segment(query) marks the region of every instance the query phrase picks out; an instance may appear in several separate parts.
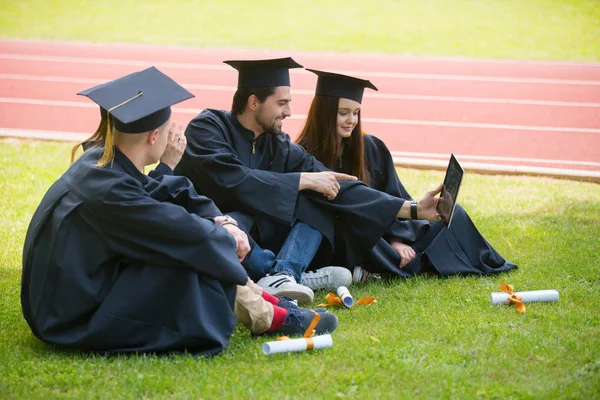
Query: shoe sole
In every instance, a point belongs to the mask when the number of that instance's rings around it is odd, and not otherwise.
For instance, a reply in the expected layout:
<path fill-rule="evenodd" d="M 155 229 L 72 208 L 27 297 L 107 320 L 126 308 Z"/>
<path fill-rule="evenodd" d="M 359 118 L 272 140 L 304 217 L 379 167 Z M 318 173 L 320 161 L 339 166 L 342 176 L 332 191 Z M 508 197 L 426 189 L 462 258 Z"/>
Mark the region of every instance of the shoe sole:
<path fill-rule="evenodd" d="M 284 290 L 265 290 L 270 294 L 277 297 L 286 296 L 303 304 L 311 303 L 314 299 L 314 295 L 308 292 L 304 292 L 295 290 L 288 290 L 282 289 Z"/>

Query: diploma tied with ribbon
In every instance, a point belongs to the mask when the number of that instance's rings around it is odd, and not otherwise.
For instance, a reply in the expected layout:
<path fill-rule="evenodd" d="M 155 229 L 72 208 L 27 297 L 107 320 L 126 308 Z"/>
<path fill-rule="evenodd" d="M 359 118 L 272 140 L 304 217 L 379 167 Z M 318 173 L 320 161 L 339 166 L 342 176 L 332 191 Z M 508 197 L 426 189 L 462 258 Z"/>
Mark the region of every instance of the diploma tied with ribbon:
<path fill-rule="evenodd" d="M 350 308 L 354 305 L 354 301 L 348 289 L 344 286 L 341 286 L 337 288 L 337 293 L 343 304 L 345 307 Z"/>
<path fill-rule="evenodd" d="M 331 347 L 333 344 L 332 336 L 328 334 L 327 335 L 313 336 L 315 332 L 315 329 L 320 320 L 320 314 L 313 310 L 314 315 L 312 320 L 305 332 L 302 338 L 292 339 L 286 336 L 277 337 L 276 341 L 267 342 L 262 345 L 262 350 L 265 355 L 288 352 L 309 351 L 317 349 L 322 349 Z"/>
<path fill-rule="evenodd" d="M 492 304 L 507 304 L 514 303 L 518 312 L 525 312 L 525 307 L 524 303 L 535 302 L 555 302 L 559 300 L 559 294 L 557 290 L 542 290 L 518 292 L 514 292 L 514 287 L 501 281 L 500 292 L 492 292 L 490 297 Z"/>
<path fill-rule="evenodd" d="M 291 352 L 308 351 L 332 347 L 333 343 L 332 337 L 329 333 L 325 335 L 315 336 L 308 338 L 300 338 L 267 342 L 262 345 L 262 350 L 265 355 L 280 353 Z"/>

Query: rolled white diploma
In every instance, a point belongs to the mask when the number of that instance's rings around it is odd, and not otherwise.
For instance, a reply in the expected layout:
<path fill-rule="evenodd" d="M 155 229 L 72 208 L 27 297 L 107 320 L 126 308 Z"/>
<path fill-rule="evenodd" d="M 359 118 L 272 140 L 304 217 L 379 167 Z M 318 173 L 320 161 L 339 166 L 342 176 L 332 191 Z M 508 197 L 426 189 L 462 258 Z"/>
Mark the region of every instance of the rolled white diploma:
<path fill-rule="evenodd" d="M 536 291 L 515 292 L 515 294 L 522 297 L 522 303 L 537 302 L 554 302 L 559 300 L 559 294 L 557 290 L 538 290 Z M 491 292 L 491 300 L 492 304 L 508 304 L 511 302 L 507 299 L 511 294 L 504 292 Z"/>
<path fill-rule="evenodd" d="M 331 334 L 316 336 L 309 338 L 303 338 L 284 340 L 267 342 L 262 345 L 262 350 L 265 355 L 280 353 L 306 351 L 309 343 L 308 339 L 312 340 L 314 346 L 314 350 L 332 347 L 333 343 Z"/>
<path fill-rule="evenodd" d="M 354 303 L 354 301 L 348 289 L 344 286 L 341 286 L 337 288 L 337 293 L 340 298 L 341 299 L 343 304 L 348 308 L 352 307 Z"/>

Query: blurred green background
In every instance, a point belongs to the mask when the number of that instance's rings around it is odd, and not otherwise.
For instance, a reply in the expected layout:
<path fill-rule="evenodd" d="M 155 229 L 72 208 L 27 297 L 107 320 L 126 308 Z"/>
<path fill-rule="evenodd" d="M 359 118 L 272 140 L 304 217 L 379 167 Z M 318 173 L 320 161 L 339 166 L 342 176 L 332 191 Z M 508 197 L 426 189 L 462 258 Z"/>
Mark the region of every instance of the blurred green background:
<path fill-rule="evenodd" d="M 0 37 L 101 42 L 117 42 L 263 49 L 310 50 L 344 52 L 368 52 L 415 55 L 589 61 L 600 61 L 600 0 L 373 0 L 348 0 L 343 2 L 327 0 L 281 1 L 254 0 L 195 1 L 83 0 L 0 0 Z"/>

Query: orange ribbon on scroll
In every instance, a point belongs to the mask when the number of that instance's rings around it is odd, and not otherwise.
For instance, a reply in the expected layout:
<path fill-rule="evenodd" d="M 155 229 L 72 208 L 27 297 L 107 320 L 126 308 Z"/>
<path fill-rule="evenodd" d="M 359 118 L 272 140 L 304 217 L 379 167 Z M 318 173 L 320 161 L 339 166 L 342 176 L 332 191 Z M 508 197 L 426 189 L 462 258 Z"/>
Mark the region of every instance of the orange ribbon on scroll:
<path fill-rule="evenodd" d="M 513 286 L 502 282 L 499 288 L 502 292 L 509 293 L 508 301 L 516 305 L 516 311 L 520 313 L 524 313 L 526 309 L 525 304 L 521 301 L 522 297 L 515 294 Z"/>
<path fill-rule="evenodd" d="M 331 291 L 326 297 L 327 303 L 321 303 L 316 307 L 324 307 L 335 306 L 339 305 L 343 306 L 343 303 L 340 297 L 336 296 Z M 378 302 L 374 296 L 366 296 L 359 299 L 354 305 L 370 305 Z"/>
<path fill-rule="evenodd" d="M 314 314 L 315 314 L 311 322 L 304 333 L 303 337 L 306 341 L 307 345 L 306 351 L 310 351 L 314 349 L 314 342 L 312 337 L 315 333 L 315 329 L 318 324 L 320 320 L 320 315 L 313 310 Z M 281 336 L 275 339 L 278 340 L 290 340 L 289 336 Z"/>

